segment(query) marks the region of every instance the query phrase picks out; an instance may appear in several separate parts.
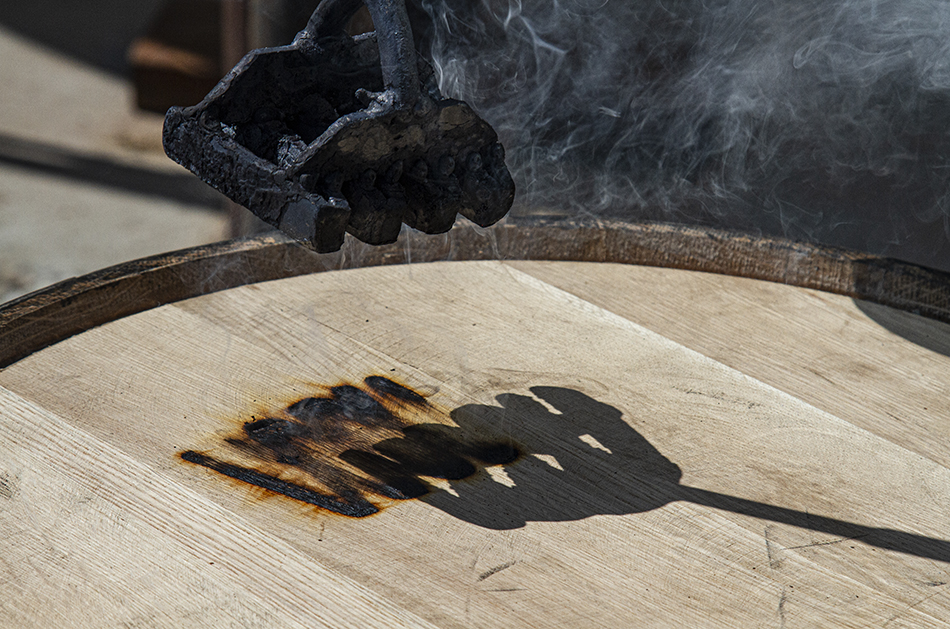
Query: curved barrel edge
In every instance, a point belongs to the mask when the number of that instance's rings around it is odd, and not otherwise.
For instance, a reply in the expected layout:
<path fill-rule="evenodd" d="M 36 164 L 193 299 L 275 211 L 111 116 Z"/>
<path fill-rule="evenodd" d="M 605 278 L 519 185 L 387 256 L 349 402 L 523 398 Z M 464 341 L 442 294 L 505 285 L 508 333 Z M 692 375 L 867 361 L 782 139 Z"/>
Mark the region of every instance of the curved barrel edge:
<path fill-rule="evenodd" d="M 419 262 L 479 260 L 534 260 L 600 262 L 655 266 L 738 276 L 810 288 L 873 302 L 950 323 L 950 274 L 888 258 L 813 244 L 704 228 L 656 223 L 530 219 L 511 220 L 486 230 L 460 221 L 449 233 L 430 237 L 404 229 L 397 243 L 373 248 L 351 239 L 337 253 L 317 254 L 278 232 L 186 249 L 132 261 L 64 281 L 0 305 L 0 369 L 50 345 L 113 320 L 165 304 L 245 285 L 324 271 Z"/>

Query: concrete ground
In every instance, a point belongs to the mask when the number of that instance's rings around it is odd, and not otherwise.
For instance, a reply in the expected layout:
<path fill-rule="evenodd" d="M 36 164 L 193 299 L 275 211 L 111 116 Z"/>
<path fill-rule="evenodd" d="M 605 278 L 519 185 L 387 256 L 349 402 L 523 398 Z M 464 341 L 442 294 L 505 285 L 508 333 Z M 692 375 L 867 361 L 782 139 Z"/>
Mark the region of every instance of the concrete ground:
<path fill-rule="evenodd" d="M 0 170 L 0 303 L 71 276 L 79 275 L 128 260 L 224 239 L 229 229 L 221 197 L 166 157 L 161 148 L 162 116 L 135 111 L 130 84 L 118 74 L 45 47 L 8 26 L 0 25 Z"/>

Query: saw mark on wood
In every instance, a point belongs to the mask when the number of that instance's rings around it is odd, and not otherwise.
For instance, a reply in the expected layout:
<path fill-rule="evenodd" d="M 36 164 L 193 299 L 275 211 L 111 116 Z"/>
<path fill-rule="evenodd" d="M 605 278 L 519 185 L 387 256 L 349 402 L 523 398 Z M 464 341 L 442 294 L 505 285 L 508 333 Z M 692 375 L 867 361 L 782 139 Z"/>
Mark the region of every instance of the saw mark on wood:
<path fill-rule="evenodd" d="M 801 545 L 786 547 L 786 550 L 792 550 L 834 545 L 847 541 L 855 540 L 864 538 L 869 535 L 866 533 L 860 535 L 845 537 L 833 540 L 821 542 L 817 542 Z"/>
<path fill-rule="evenodd" d="M 773 543 L 769 537 L 771 531 L 774 527 L 771 525 L 767 525 L 764 530 L 764 536 L 769 564 L 770 568 L 775 569 L 781 569 L 783 560 L 775 555 L 779 554 L 773 551 Z"/>
<path fill-rule="evenodd" d="M 10 500 L 12 499 L 17 495 L 19 486 L 19 481 L 17 477 L 9 475 L 5 473 L 0 475 L 0 498 Z"/>
<path fill-rule="evenodd" d="M 261 490 L 345 516 L 364 517 L 376 514 L 389 502 L 422 497 L 435 489 L 426 479 L 458 480 L 467 479 L 486 467 L 512 463 L 521 456 L 521 450 L 509 437 L 495 438 L 453 425 L 448 415 L 430 404 L 423 395 L 386 377 L 371 374 L 359 385 L 344 383 L 326 388 L 326 393 L 297 400 L 285 408 L 243 421 L 239 430 L 223 439 L 213 452 L 183 451 L 180 458 Z"/>
<path fill-rule="evenodd" d="M 783 588 L 779 600 L 777 609 L 780 621 L 780 628 L 784 629 L 786 625 L 786 620 L 785 607 L 787 600 L 787 588 L 783 586 Z"/>
<path fill-rule="evenodd" d="M 495 567 L 483 573 L 478 577 L 478 581 L 483 581 L 492 576 L 515 565 L 518 561 L 511 561 Z"/>
<path fill-rule="evenodd" d="M 884 629 L 896 620 L 898 620 L 916 610 L 920 606 L 942 593 L 941 591 L 938 591 L 921 598 L 915 602 L 909 605 L 904 609 L 890 617 L 881 627 Z M 925 614 L 932 618 L 932 614 Z"/>

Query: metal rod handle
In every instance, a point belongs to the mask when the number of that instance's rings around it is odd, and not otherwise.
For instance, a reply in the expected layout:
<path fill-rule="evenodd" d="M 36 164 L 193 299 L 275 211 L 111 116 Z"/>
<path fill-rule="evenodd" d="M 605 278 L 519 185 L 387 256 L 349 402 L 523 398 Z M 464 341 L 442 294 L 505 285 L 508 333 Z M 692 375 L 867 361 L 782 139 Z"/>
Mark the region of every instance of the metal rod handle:
<path fill-rule="evenodd" d="M 386 88 L 394 93 L 396 107 L 411 108 L 419 101 L 421 94 L 412 32 L 404 0 L 365 0 L 366 5 L 374 23 L 381 64 L 383 81 Z M 308 36 L 316 39 L 340 34 L 347 23 L 363 4 L 364 0 L 322 0 L 313 13 L 305 31 Z"/>

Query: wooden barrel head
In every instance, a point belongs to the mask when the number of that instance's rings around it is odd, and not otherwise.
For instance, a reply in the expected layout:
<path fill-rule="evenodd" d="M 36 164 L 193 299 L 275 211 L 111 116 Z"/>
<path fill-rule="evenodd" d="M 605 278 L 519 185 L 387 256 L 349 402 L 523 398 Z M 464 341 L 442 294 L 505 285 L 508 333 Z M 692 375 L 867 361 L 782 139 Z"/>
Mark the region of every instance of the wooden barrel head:
<path fill-rule="evenodd" d="M 571 261 L 467 260 L 343 269 L 223 286 L 96 325 L 8 364 L 0 373 L 0 541 L 6 618 L 15 626 L 144 624 L 148 625 L 269 626 L 586 627 L 941 626 L 950 607 L 950 429 L 943 383 L 950 366 L 950 327 L 943 322 L 810 288 L 682 269 Z M 24 301 L 15 304 L 22 318 L 53 306 Z"/>

